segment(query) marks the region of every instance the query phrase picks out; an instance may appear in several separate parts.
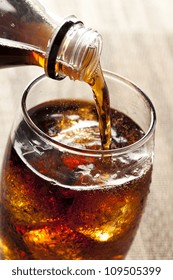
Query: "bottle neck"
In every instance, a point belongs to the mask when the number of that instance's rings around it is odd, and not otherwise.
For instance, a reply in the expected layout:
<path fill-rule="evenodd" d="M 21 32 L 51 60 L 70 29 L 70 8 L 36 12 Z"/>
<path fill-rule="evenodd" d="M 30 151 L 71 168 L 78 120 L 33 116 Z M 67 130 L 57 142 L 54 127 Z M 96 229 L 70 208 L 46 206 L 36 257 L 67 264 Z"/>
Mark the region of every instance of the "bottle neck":
<path fill-rule="evenodd" d="M 102 44 L 102 39 L 100 35 L 95 31 L 89 28 L 85 28 L 82 22 L 77 20 L 75 16 L 70 16 L 64 20 L 49 42 L 46 53 L 45 58 L 45 66 L 44 64 L 45 73 L 51 78 L 60 80 L 67 76 L 71 79 L 76 80 L 88 80 L 92 75 L 96 69 L 99 63 L 100 56 Z"/>

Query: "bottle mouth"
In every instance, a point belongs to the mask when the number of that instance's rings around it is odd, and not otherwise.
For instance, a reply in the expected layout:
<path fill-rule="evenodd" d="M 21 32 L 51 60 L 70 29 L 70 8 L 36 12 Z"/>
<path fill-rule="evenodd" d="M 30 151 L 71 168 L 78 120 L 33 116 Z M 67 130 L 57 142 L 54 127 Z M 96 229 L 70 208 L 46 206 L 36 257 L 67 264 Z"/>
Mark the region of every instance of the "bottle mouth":
<path fill-rule="evenodd" d="M 57 58 L 62 66 L 61 68 L 65 69 L 68 73 L 69 78 L 73 80 L 84 80 L 87 72 L 87 76 L 92 74 L 94 72 L 98 65 L 102 47 L 102 38 L 100 34 L 92 29 L 83 27 L 85 26 L 80 22 L 76 23 L 78 24 L 73 25 L 67 33 L 63 40 L 58 52 Z"/>
<path fill-rule="evenodd" d="M 87 75 L 87 78 L 92 75 L 95 71 L 99 63 L 102 47 L 102 38 L 100 34 L 96 31 L 92 29 L 83 27 L 84 26 L 74 26 L 72 27 L 74 31 L 75 33 L 76 31 L 76 41 L 71 41 L 72 46 L 73 47 L 69 46 L 72 50 L 71 56 L 69 57 L 69 61 L 67 61 L 68 65 L 71 69 L 71 74 L 70 78 L 76 80 L 74 79 L 82 80 L 86 80 L 85 78 Z"/>

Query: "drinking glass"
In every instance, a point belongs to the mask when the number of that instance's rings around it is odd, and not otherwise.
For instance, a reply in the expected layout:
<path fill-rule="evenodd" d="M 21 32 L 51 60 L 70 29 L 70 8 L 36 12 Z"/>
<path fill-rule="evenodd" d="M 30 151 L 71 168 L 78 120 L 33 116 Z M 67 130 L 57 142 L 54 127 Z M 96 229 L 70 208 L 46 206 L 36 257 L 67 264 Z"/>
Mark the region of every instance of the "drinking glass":
<path fill-rule="evenodd" d="M 153 160 L 155 124 L 156 120 L 154 107 L 148 97 L 135 85 L 126 79 L 108 71 L 104 71 L 104 76 L 109 89 L 111 108 L 112 130 L 112 137 L 117 144 L 109 150 L 101 150 L 99 144 L 99 132 L 97 118 L 93 101 L 93 96 L 89 86 L 83 82 L 71 81 L 67 78 L 59 82 L 50 79 L 43 75 L 35 79 L 24 91 L 20 107 L 9 138 L 3 163 L 1 181 L 1 259 L 48 259 L 73 260 L 124 259 L 133 240 L 143 212 L 151 181 Z"/>

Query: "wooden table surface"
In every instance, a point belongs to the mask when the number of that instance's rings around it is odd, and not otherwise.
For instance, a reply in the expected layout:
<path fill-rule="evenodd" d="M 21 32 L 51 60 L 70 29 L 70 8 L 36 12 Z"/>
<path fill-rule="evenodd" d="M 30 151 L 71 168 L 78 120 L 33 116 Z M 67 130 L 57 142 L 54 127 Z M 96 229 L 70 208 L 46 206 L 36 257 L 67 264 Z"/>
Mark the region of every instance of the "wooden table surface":
<path fill-rule="evenodd" d="M 155 157 L 153 177 L 150 194 L 145 212 L 136 237 L 126 259 L 173 259 L 173 0 L 112 0 L 51 0 L 47 1 L 43 1 L 53 12 L 62 17 L 73 14 L 83 21 L 87 27 L 91 27 L 97 30 L 102 34 L 104 43 L 102 52 L 101 61 L 103 68 L 116 72 L 135 82 L 151 99 L 155 107 L 157 114 Z M 2 158 L 9 133 L 23 90 L 33 78 L 44 71 L 38 67 L 29 66 L 16 68 L 4 69 L 0 69 L 0 165 L 2 162 Z"/>

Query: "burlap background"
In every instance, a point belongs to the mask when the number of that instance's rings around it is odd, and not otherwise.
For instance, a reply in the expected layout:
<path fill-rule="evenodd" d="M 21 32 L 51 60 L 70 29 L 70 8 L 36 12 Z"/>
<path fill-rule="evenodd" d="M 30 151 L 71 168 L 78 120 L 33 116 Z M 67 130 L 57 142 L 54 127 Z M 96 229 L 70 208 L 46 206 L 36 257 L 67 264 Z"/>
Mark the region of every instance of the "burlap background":
<path fill-rule="evenodd" d="M 84 22 L 86 26 L 95 28 L 102 34 L 104 42 L 101 60 L 103 67 L 120 74 L 135 82 L 144 90 L 154 103 L 157 114 L 156 145 L 155 150 L 155 160 L 153 177 L 150 194 L 145 212 L 137 235 L 126 259 L 173 259 L 173 0 L 112 0 L 61 0 L 42 1 L 51 8 L 54 12 L 63 17 L 70 14 L 74 14 Z M 5 146 L 12 122 L 15 117 L 17 107 L 23 90 L 32 78 L 33 78 L 43 71 L 36 67 L 26 66 L 17 68 L 0 70 L 0 164 L 1 164 Z"/>

